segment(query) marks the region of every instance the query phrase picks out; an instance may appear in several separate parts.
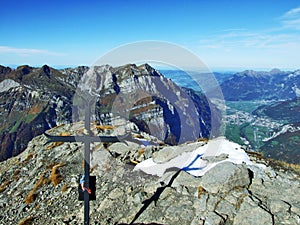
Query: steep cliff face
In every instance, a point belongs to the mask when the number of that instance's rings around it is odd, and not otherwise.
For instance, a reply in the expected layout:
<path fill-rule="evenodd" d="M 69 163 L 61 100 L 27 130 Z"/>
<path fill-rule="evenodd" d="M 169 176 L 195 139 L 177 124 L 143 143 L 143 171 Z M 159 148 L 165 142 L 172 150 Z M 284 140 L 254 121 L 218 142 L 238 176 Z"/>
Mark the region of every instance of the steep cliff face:
<path fill-rule="evenodd" d="M 203 95 L 196 94 L 193 90 L 180 87 L 147 64 L 139 66 L 129 64 L 124 66 L 114 68 L 109 66 L 95 67 L 88 72 L 89 76 L 83 77 L 83 82 L 79 84 L 80 92 L 93 93 L 92 95 L 98 97 L 96 103 L 96 118 L 99 123 L 112 125 L 121 119 L 133 122 L 138 126 L 140 130 L 145 131 L 169 144 L 177 144 L 203 137 L 207 138 L 211 135 L 216 135 L 219 127 L 220 117 L 220 113 L 212 103 Z"/>
<path fill-rule="evenodd" d="M 172 145 L 190 140 L 194 140 L 200 137 L 209 137 L 212 133 L 212 121 L 219 121 L 220 112 L 203 96 L 199 96 L 191 90 L 179 88 L 170 80 L 165 78 L 156 70 L 146 64 L 141 66 L 129 65 L 114 68 L 108 65 L 98 66 L 91 68 L 86 67 L 68 68 L 60 70 L 53 69 L 46 65 L 40 68 L 35 68 L 28 66 L 21 66 L 14 70 L 4 67 L 0 67 L 0 138 L 1 142 L 0 161 L 4 160 L 23 151 L 30 140 L 50 128 L 76 120 L 76 116 L 74 94 L 82 93 L 86 90 L 90 90 L 93 96 L 97 98 L 95 105 L 96 109 L 94 118 L 100 124 L 119 125 L 115 123 L 119 118 L 136 123 L 140 130 L 145 131 Z"/>

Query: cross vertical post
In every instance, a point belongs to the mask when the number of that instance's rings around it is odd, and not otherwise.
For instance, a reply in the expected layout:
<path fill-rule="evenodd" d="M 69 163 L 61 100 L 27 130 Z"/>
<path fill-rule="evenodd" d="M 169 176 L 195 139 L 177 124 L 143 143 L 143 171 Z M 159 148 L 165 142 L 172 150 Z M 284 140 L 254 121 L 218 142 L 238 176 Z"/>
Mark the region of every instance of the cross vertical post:
<path fill-rule="evenodd" d="M 85 180 L 84 184 L 86 188 L 89 188 L 90 167 L 90 143 L 91 143 L 89 138 L 86 138 L 84 141 L 84 150 L 85 148 L 84 155 L 84 170 Z M 90 209 L 89 200 L 89 194 L 86 190 L 84 193 L 84 225 L 88 225 L 90 224 L 89 219 L 90 221 L 89 214 Z M 90 135 L 90 103 L 88 102 L 86 102 L 85 109 L 85 131 L 88 132 L 84 135 Z"/>

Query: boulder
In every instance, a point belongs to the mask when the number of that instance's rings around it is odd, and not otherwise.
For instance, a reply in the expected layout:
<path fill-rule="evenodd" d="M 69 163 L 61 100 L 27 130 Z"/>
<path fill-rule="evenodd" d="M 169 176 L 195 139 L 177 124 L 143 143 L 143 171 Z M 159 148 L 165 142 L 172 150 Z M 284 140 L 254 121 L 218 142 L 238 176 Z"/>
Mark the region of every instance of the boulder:
<path fill-rule="evenodd" d="M 239 187 L 244 187 L 249 185 L 250 183 L 249 173 L 248 170 L 245 165 L 240 165 L 242 164 L 237 165 L 232 163 L 233 162 L 224 162 L 218 164 L 206 173 L 202 178 L 200 182 L 201 186 L 207 191 L 210 193 L 227 192 L 234 188 Z"/>

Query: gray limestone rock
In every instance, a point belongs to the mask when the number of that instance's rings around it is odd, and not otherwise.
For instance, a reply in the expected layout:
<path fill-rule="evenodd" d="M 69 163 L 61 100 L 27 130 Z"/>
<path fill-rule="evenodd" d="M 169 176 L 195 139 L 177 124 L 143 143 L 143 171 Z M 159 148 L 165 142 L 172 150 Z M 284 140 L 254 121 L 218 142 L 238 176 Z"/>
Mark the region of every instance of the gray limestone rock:
<path fill-rule="evenodd" d="M 223 163 L 218 164 L 206 173 L 202 178 L 200 182 L 201 186 L 207 191 L 211 193 L 226 192 L 227 192 L 234 188 L 239 187 L 244 187 L 249 185 L 250 183 L 249 173 L 245 165 L 237 165 L 230 162 L 225 162 Z"/>
<path fill-rule="evenodd" d="M 162 150 L 153 154 L 153 161 L 156 163 L 162 163 L 167 162 L 179 155 L 178 148 L 177 148 L 173 146 L 169 146 L 162 149 Z"/>
<path fill-rule="evenodd" d="M 200 142 L 196 142 L 194 143 L 188 144 L 184 144 L 179 147 L 177 146 L 169 146 L 165 147 L 161 150 L 153 154 L 153 161 L 157 163 L 162 163 L 167 162 L 176 157 L 180 155 L 185 152 L 189 152 L 194 150 L 198 148 L 199 147 L 204 145 L 204 143 Z"/>
<path fill-rule="evenodd" d="M 234 219 L 234 221 L 233 225 L 239 225 L 243 224 L 254 225 L 260 225 L 273 224 L 272 219 L 272 215 L 264 209 L 255 204 L 248 196 L 241 205 L 241 206 Z"/>

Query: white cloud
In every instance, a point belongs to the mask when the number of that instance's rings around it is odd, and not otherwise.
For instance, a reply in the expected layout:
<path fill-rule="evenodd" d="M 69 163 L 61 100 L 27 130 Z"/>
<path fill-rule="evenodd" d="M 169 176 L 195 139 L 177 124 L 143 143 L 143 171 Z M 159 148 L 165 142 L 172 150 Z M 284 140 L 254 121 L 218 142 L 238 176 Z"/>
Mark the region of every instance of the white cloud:
<path fill-rule="evenodd" d="M 41 55 L 56 56 L 60 56 L 64 55 L 63 53 L 53 52 L 47 50 L 39 49 L 34 49 L 22 48 L 18 48 L 7 46 L 0 46 L 0 55 L 1 53 L 12 54 L 16 54 L 20 56 L 24 56 L 25 57 L 35 55 Z"/>
<path fill-rule="evenodd" d="M 286 28 L 294 29 L 296 30 L 300 30 L 300 17 L 299 19 L 285 20 L 282 21 L 283 26 Z"/>
<path fill-rule="evenodd" d="M 283 18 L 290 18 L 299 17 L 300 15 L 300 7 L 296 7 L 298 8 L 294 8 L 290 10 L 283 15 Z"/>
<path fill-rule="evenodd" d="M 300 28 L 300 7 L 297 7 L 290 10 L 285 13 L 280 17 L 278 22 L 277 27 L 270 27 L 269 29 L 261 30 L 248 30 L 244 28 L 240 28 L 228 29 L 205 38 L 198 41 L 198 48 L 204 50 L 212 50 L 228 52 L 237 51 L 235 52 L 240 52 L 261 51 L 263 55 L 265 51 L 270 51 L 274 52 L 278 51 L 279 53 L 286 52 L 292 53 L 300 50 L 300 36 L 299 32 Z"/>
<path fill-rule="evenodd" d="M 219 35 L 212 36 L 208 38 L 199 40 L 199 47 L 204 48 L 216 49 L 241 48 L 243 49 L 248 48 L 266 48 L 270 47 L 274 48 L 277 44 L 281 44 L 287 42 L 299 42 L 299 39 L 292 35 L 279 34 L 260 32 L 229 32 L 231 33 L 226 33 Z"/>
<path fill-rule="evenodd" d="M 281 21 L 283 28 L 293 29 L 296 30 L 300 30 L 300 7 L 296 7 L 298 8 L 294 8 L 285 13 L 280 19 L 281 19 Z"/>
<path fill-rule="evenodd" d="M 286 32 L 286 29 L 270 29 L 262 31 L 251 31 L 243 29 L 220 33 L 218 33 L 198 40 L 193 47 L 208 65 L 214 67 L 226 67 L 226 65 L 233 67 L 266 68 L 299 68 L 298 56 L 300 50 L 300 35 L 296 32 Z"/>

